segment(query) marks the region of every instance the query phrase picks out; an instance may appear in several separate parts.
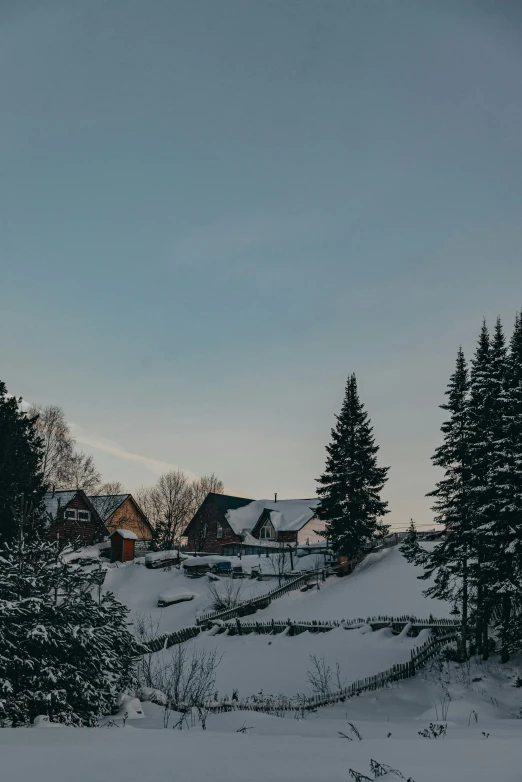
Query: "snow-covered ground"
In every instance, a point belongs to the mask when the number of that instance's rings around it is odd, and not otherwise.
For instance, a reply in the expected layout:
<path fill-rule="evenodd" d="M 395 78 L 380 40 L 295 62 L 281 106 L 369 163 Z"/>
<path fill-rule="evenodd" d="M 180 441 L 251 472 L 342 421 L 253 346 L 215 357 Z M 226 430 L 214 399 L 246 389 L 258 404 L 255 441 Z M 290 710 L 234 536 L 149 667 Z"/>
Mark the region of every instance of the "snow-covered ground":
<path fill-rule="evenodd" d="M 279 634 L 273 636 L 256 634 L 237 636 L 202 634 L 187 644 L 188 650 L 207 651 L 216 651 L 221 660 L 216 669 L 216 688 L 220 696 L 231 696 L 234 689 L 238 691 L 240 699 L 262 691 L 266 695 L 282 695 L 290 696 L 304 693 L 311 696 L 307 673 L 313 668 L 310 656 L 323 657 L 334 673 L 339 662 L 342 687 L 355 680 L 373 675 L 394 665 L 410 659 L 412 649 L 427 640 L 430 631 L 422 631 L 418 637 L 394 636 L 389 628 L 367 633 L 367 628 L 350 630 L 336 628 L 326 633 L 316 634 L 306 632 L 293 637 Z M 156 655 L 167 660 L 176 651 L 174 646 Z"/>
<path fill-rule="evenodd" d="M 194 624 L 198 615 L 212 610 L 208 577 L 192 578 L 186 576 L 182 568 L 160 569 L 148 569 L 142 564 L 134 562 L 115 568 L 109 569 L 105 577 L 104 590 L 114 592 L 119 600 L 131 609 L 131 620 L 138 614 L 147 614 L 159 623 L 159 633 L 168 633 Z M 234 580 L 234 585 L 239 585 L 242 601 L 269 591 L 277 585 L 277 581 L 259 581 L 245 578 Z M 194 594 L 194 599 L 188 602 L 182 602 L 163 608 L 157 607 L 158 595 L 173 591 Z M 251 565 L 250 559 L 257 561 L 257 557 L 243 557 L 244 566 Z M 235 563 L 234 558 L 229 558 Z"/>
<path fill-rule="evenodd" d="M 346 619 L 379 615 L 397 615 L 410 614 L 422 617 L 431 615 L 441 618 L 449 616 L 451 606 L 445 602 L 423 597 L 423 591 L 430 584 L 417 578 L 423 571 L 407 562 L 396 546 L 371 554 L 358 566 L 353 574 L 343 578 L 328 578 L 319 591 L 303 593 L 299 591 L 292 592 L 273 602 L 262 614 L 262 618 L 303 620 L 312 619 Z M 434 544 L 425 544 L 426 548 Z"/>
<path fill-rule="evenodd" d="M 204 632 L 186 645 L 189 651 L 215 651 L 221 660 L 216 670 L 216 688 L 222 697 L 238 689 L 240 697 L 247 697 L 261 691 L 266 694 L 291 696 L 300 693 L 310 694 L 308 676 L 311 666 L 311 655 L 321 658 L 335 671 L 338 662 L 343 683 L 370 676 L 409 659 L 411 650 L 427 639 L 424 634 L 417 638 L 393 636 L 390 630 L 366 633 L 362 631 L 338 628 L 322 634 L 305 633 L 292 637 L 281 634 L 231 636 Z M 369 555 L 353 574 L 343 578 L 331 577 L 317 590 L 305 592 L 295 591 L 273 601 L 269 607 L 255 614 L 259 620 L 274 618 L 299 620 L 356 618 L 380 614 L 406 614 L 448 616 L 450 608 L 447 604 L 424 598 L 421 592 L 427 585 L 416 577 L 420 571 L 406 561 L 397 548 L 393 547 Z M 195 623 L 196 616 L 210 609 L 209 581 L 207 577 L 192 579 L 186 576 L 182 569 L 150 570 L 139 564 L 129 564 L 107 572 L 104 588 L 115 592 L 120 600 L 130 608 L 133 616 L 148 615 L 159 623 L 158 634 L 171 632 Z M 277 581 L 233 580 L 242 591 L 242 600 L 262 594 L 277 586 Z M 158 594 L 173 592 L 194 594 L 194 599 L 161 608 L 157 607 Z M 259 557 L 243 557 L 243 567 L 248 568 L 259 563 Z M 172 647 L 156 655 L 166 660 L 176 652 Z M 230 579 L 225 577 L 222 582 L 230 584 Z M 306 557 L 299 562 L 303 567 Z"/>
<path fill-rule="evenodd" d="M 339 721 L 309 722 L 245 713 L 217 715 L 205 733 L 198 729 L 187 731 L 160 730 L 138 731 L 132 726 L 118 729 L 79 729 L 41 730 L 7 729 L 0 731 L 1 776 L 10 782 L 34 780 L 41 782 L 90 782 L 101 780 L 124 780 L 128 782 L 160 782 L 173 779 L 180 782 L 349 782 L 348 769 L 354 769 L 370 777 L 370 760 L 375 760 L 401 771 L 405 779 L 411 778 L 415 782 L 520 782 L 522 762 L 522 721 L 451 727 L 446 738 L 435 740 L 423 739 L 416 734 L 420 724 L 400 725 L 382 723 L 378 726 L 359 725 L 363 739 L 351 741 L 339 737 L 338 732 L 348 728 Z M 236 732 L 243 726 L 253 729 L 244 734 Z M 381 779 L 398 780 L 393 774 Z M 482 734 L 485 727 L 489 736 L 486 740 Z"/>
<path fill-rule="evenodd" d="M 415 782 L 521 782 L 522 759 L 522 659 L 502 667 L 496 659 L 459 666 L 436 659 L 415 677 L 304 716 L 288 711 L 284 717 L 242 710 L 208 716 L 205 731 L 196 717 L 184 721 L 182 730 L 171 730 L 181 715 L 172 714 L 165 730 L 163 707 L 148 701 L 126 700 L 112 728 L 107 717 L 98 729 L 45 728 L 45 721 L 37 728 L 0 731 L 1 777 L 16 782 L 38 779 L 42 782 L 86 782 L 115 778 L 133 782 L 175 779 L 179 782 L 349 782 L 349 768 L 373 778 L 369 765 L 372 759 L 396 769 Z M 339 661 L 341 680 L 349 681 L 368 676 L 409 658 L 411 649 L 427 638 L 428 630 L 415 639 L 404 634 L 394 637 L 389 629 L 372 632 L 368 628 L 348 630 L 341 627 L 322 634 L 230 636 L 205 632 L 185 645 L 187 650 L 216 651 L 222 658 L 216 669 L 216 688 L 221 696 L 237 690 L 240 698 L 264 691 L 264 695 L 311 693 L 307 673 L 313 666 L 310 655 L 323 658 L 333 671 L 332 687 L 336 689 L 335 668 Z M 328 579 L 319 591 L 289 593 L 258 613 L 255 618 L 337 619 L 384 614 L 406 614 L 448 616 L 451 606 L 422 597 L 425 582 L 417 580 L 418 571 L 406 562 L 396 547 L 369 556 L 350 577 Z M 146 614 L 161 621 L 160 633 L 192 625 L 198 614 L 209 609 L 208 578 L 190 579 L 181 570 L 150 570 L 137 563 L 108 570 L 104 589 L 111 589 L 136 614 Z M 161 609 L 156 606 L 159 592 L 194 593 L 194 599 Z M 271 590 L 277 583 L 243 580 L 244 598 Z M 446 725 L 446 735 L 440 738 L 428 738 L 431 723 Z M 155 654 L 154 660 L 171 659 L 175 647 Z M 259 557 L 243 558 L 243 566 L 258 564 Z M 389 774 L 379 778 L 397 780 L 401 777 Z M 129 713 L 124 727 L 123 713 Z"/>
<path fill-rule="evenodd" d="M 114 592 L 119 600 L 131 610 L 131 619 L 138 614 L 147 614 L 160 623 L 159 632 L 169 633 L 194 624 L 200 614 L 213 610 L 209 593 L 209 581 L 207 576 L 200 578 L 189 578 L 181 567 L 149 569 L 140 560 L 108 569 L 103 587 L 104 591 Z M 253 555 L 241 557 L 211 558 L 213 562 L 221 559 L 231 562 L 232 566 L 241 565 L 247 575 L 254 566 L 263 573 L 274 577 L 264 581 L 247 578 L 233 580 L 234 588 L 239 589 L 242 602 L 266 593 L 277 587 L 278 583 L 270 557 Z M 157 607 L 158 595 L 171 592 L 195 594 L 193 600 L 163 608 Z M 306 570 L 312 568 L 317 554 L 294 559 L 294 570 Z M 223 576 L 223 591 L 230 580 L 230 576 Z M 202 563 L 206 558 L 198 558 Z"/>

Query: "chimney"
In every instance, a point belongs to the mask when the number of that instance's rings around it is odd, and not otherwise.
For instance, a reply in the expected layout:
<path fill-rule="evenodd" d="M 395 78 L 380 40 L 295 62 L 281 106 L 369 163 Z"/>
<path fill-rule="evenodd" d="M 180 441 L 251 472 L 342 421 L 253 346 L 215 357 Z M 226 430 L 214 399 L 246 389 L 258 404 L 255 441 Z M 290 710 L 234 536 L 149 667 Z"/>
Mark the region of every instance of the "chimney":
<path fill-rule="evenodd" d="M 274 496 L 274 502 L 277 503 L 277 493 L 275 493 Z"/>

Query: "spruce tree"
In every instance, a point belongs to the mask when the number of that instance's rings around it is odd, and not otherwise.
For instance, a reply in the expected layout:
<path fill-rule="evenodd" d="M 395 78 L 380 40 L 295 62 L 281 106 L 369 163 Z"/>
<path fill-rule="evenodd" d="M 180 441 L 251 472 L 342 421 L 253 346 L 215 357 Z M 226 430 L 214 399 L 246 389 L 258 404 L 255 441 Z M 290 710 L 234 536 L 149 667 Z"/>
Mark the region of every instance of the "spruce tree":
<path fill-rule="evenodd" d="M 5 384 L 0 381 L 0 540 L 12 541 L 15 531 L 12 509 L 17 505 L 22 494 L 35 510 L 38 509 L 46 489 L 39 466 L 41 454 L 41 441 L 37 433 L 34 418 L 29 418 L 20 408 L 20 400 L 8 395 Z"/>
<path fill-rule="evenodd" d="M 354 557 L 368 544 L 385 534 L 388 528 L 380 520 L 387 512 L 387 502 L 381 500 L 380 495 L 387 479 L 388 467 L 378 467 L 377 462 L 378 447 L 375 443 L 373 432 L 367 413 L 359 399 L 355 375 L 353 373 L 347 382 L 344 400 L 336 425 L 331 432 L 331 442 L 326 448 L 328 454 L 324 474 L 318 479 L 320 500 L 317 511 L 319 517 L 326 522 L 326 535 L 336 552 Z"/>
<path fill-rule="evenodd" d="M 475 640 L 477 651 L 482 653 L 485 659 L 488 655 L 488 629 L 491 607 L 491 596 L 489 587 L 494 577 L 492 562 L 492 539 L 489 527 L 491 516 L 488 507 L 490 478 L 492 459 L 490 440 L 492 427 L 493 410 L 498 389 L 493 377 L 492 365 L 493 361 L 491 341 L 486 323 L 484 321 L 471 367 L 470 380 L 469 415 L 470 429 L 470 494 L 469 509 L 472 519 L 475 555 L 470 570 L 470 582 L 473 586 L 476 604 L 475 617 Z"/>
<path fill-rule="evenodd" d="M 497 598 L 493 607 L 495 622 L 500 631 L 501 647 L 501 662 L 508 662 L 510 650 L 520 650 L 520 637 L 513 622 L 513 611 L 520 609 L 519 593 L 522 580 L 522 319 L 517 314 L 508 356 L 497 370 L 495 379 L 501 388 L 495 409 L 491 442 L 492 466 L 488 491 L 490 498 L 492 547 L 494 575 L 491 580 L 491 594 Z M 498 350 L 500 363 L 502 352 Z M 500 349 L 502 344 L 498 338 Z"/>
<path fill-rule="evenodd" d="M 108 593 L 99 600 L 95 600 L 97 575 L 65 563 L 56 543 L 24 534 L 31 513 L 24 505 L 18 516 L 19 527 L 16 540 L 2 543 L 0 550 L 0 725 L 13 727 L 30 724 L 38 714 L 46 714 L 54 721 L 72 725 L 95 725 L 99 717 L 110 712 L 122 690 L 131 683 L 137 646 L 127 627 L 127 609 Z"/>
<path fill-rule="evenodd" d="M 415 564 L 420 564 L 423 562 L 425 553 L 419 544 L 416 526 L 412 518 L 407 533 L 399 547 L 400 551 L 408 562 Z"/>
<path fill-rule="evenodd" d="M 469 570 L 473 547 L 472 520 L 469 510 L 470 490 L 470 440 L 468 399 L 469 385 L 469 374 L 464 354 L 461 347 L 457 355 L 455 370 L 449 381 L 446 392 L 447 402 L 439 406 L 450 415 L 441 427 L 443 441 L 432 458 L 433 464 L 444 470 L 444 475 L 429 496 L 436 498 L 433 508 L 436 522 L 445 527 L 445 536 L 435 547 L 425 554 L 422 564 L 425 568 L 423 579 L 434 577 L 434 584 L 425 591 L 426 595 L 459 603 L 462 620 L 461 652 L 464 657 L 467 653 L 468 622 L 469 614 Z"/>

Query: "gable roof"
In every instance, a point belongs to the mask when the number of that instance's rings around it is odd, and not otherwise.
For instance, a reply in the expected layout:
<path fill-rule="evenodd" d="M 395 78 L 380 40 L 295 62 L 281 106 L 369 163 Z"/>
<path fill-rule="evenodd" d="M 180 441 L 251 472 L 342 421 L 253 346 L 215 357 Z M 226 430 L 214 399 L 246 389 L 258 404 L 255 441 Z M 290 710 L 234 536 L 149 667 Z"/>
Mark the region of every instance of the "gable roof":
<path fill-rule="evenodd" d="M 44 495 L 43 502 L 45 511 L 52 519 L 56 519 L 59 508 L 64 508 L 77 494 L 79 490 L 59 490 L 61 491 L 48 492 Z"/>
<path fill-rule="evenodd" d="M 106 495 L 90 496 L 89 498 L 91 502 L 96 509 L 103 521 L 106 522 L 107 520 L 123 503 L 131 495 L 127 493 L 128 494 L 114 495 Z"/>
<path fill-rule="evenodd" d="M 194 521 L 204 505 L 208 502 L 214 503 L 226 518 L 228 511 L 229 511 L 238 509 L 254 501 L 248 498 L 209 492 L 196 512 L 183 531 L 182 535 L 187 536 Z"/>
<path fill-rule="evenodd" d="M 137 535 L 133 531 L 124 529 L 118 529 L 113 531 L 110 535 L 111 539 L 113 535 L 118 534 L 121 538 L 125 539 L 134 540 L 138 540 Z"/>
<path fill-rule="evenodd" d="M 73 490 L 61 490 L 52 492 L 48 492 L 44 495 L 43 502 L 46 513 L 50 516 L 53 521 L 57 520 L 58 513 L 59 509 L 64 509 L 77 495 L 81 495 L 87 507 L 91 512 L 93 520 L 100 526 L 104 534 L 108 534 L 106 527 L 97 510 L 89 498 L 82 489 L 75 489 Z"/>
<path fill-rule="evenodd" d="M 224 513 L 241 508 L 253 502 L 252 499 L 230 495 L 213 493 L 209 493 L 206 499 L 211 499 Z"/>
<path fill-rule="evenodd" d="M 104 524 L 106 523 L 115 512 L 125 501 L 130 499 L 131 502 L 137 510 L 141 517 L 141 521 L 139 523 L 147 527 L 153 535 L 154 530 L 149 520 L 134 498 L 130 493 L 118 495 L 101 495 L 88 497 L 99 514 Z"/>
<path fill-rule="evenodd" d="M 269 518 L 276 531 L 284 532 L 297 531 L 306 525 L 315 515 L 319 500 L 317 498 L 298 500 L 259 500 L 253 501 L 241 508 L 229 510 L 226 515 L 228 521 L 235 534 L 250 533 L 254 530 L 261 518 L 265 521 Z"/>

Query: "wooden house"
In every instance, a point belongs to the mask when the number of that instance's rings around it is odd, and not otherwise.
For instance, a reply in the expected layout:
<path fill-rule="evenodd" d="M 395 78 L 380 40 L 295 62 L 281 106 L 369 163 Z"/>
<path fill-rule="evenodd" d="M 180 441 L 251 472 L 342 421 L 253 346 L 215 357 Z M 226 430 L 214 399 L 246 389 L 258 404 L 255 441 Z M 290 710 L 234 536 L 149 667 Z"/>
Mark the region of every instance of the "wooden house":
<path fill-rule="evenodd" d="M 239 544 L 255 548 L 276 546 L 282 543 L 300 543 L 324 541 L 320 534 L 325 525 L 317 517 L 315 510 L 318 502 L 317 498 L 302 500 L 254 500 L 222 494 L 209 493 L 200 507 L 185 529 L 184 534 L 188 539 L 188 546 L 190 550 L 220 553 L 224 545 Z"/>
<path fill-rule="evenodd" d="M 146 516 L 131 494 L 105 495 L 88 497 L 98 513 L 109 533 L 113 532 L 118 529 L 132 531 L 136 536 L 136 555 L 144 554 L 152 546 L 153 530 Z"/>
<path fill-rule="evenodd" d="M 88 545 L 102 541 L 109 533 L 96 509 L 83 490 L 79 489 L 63 491 L 55 491 L 46 493 L 43 500 L 48 526 L 48 536 L 50 540 L 71 541 L 76 541 L 84 545 Z"/>
<path fill-rule="evenodd" d="M 111 562 L 117 562 L 115 561 L 125 562 L 134 560 L 135 556 L 135 546 L 138 539 L 135 533 L 129 530 L 123 529 L 117 529 L 110 534 L 111 548 Z"/>

